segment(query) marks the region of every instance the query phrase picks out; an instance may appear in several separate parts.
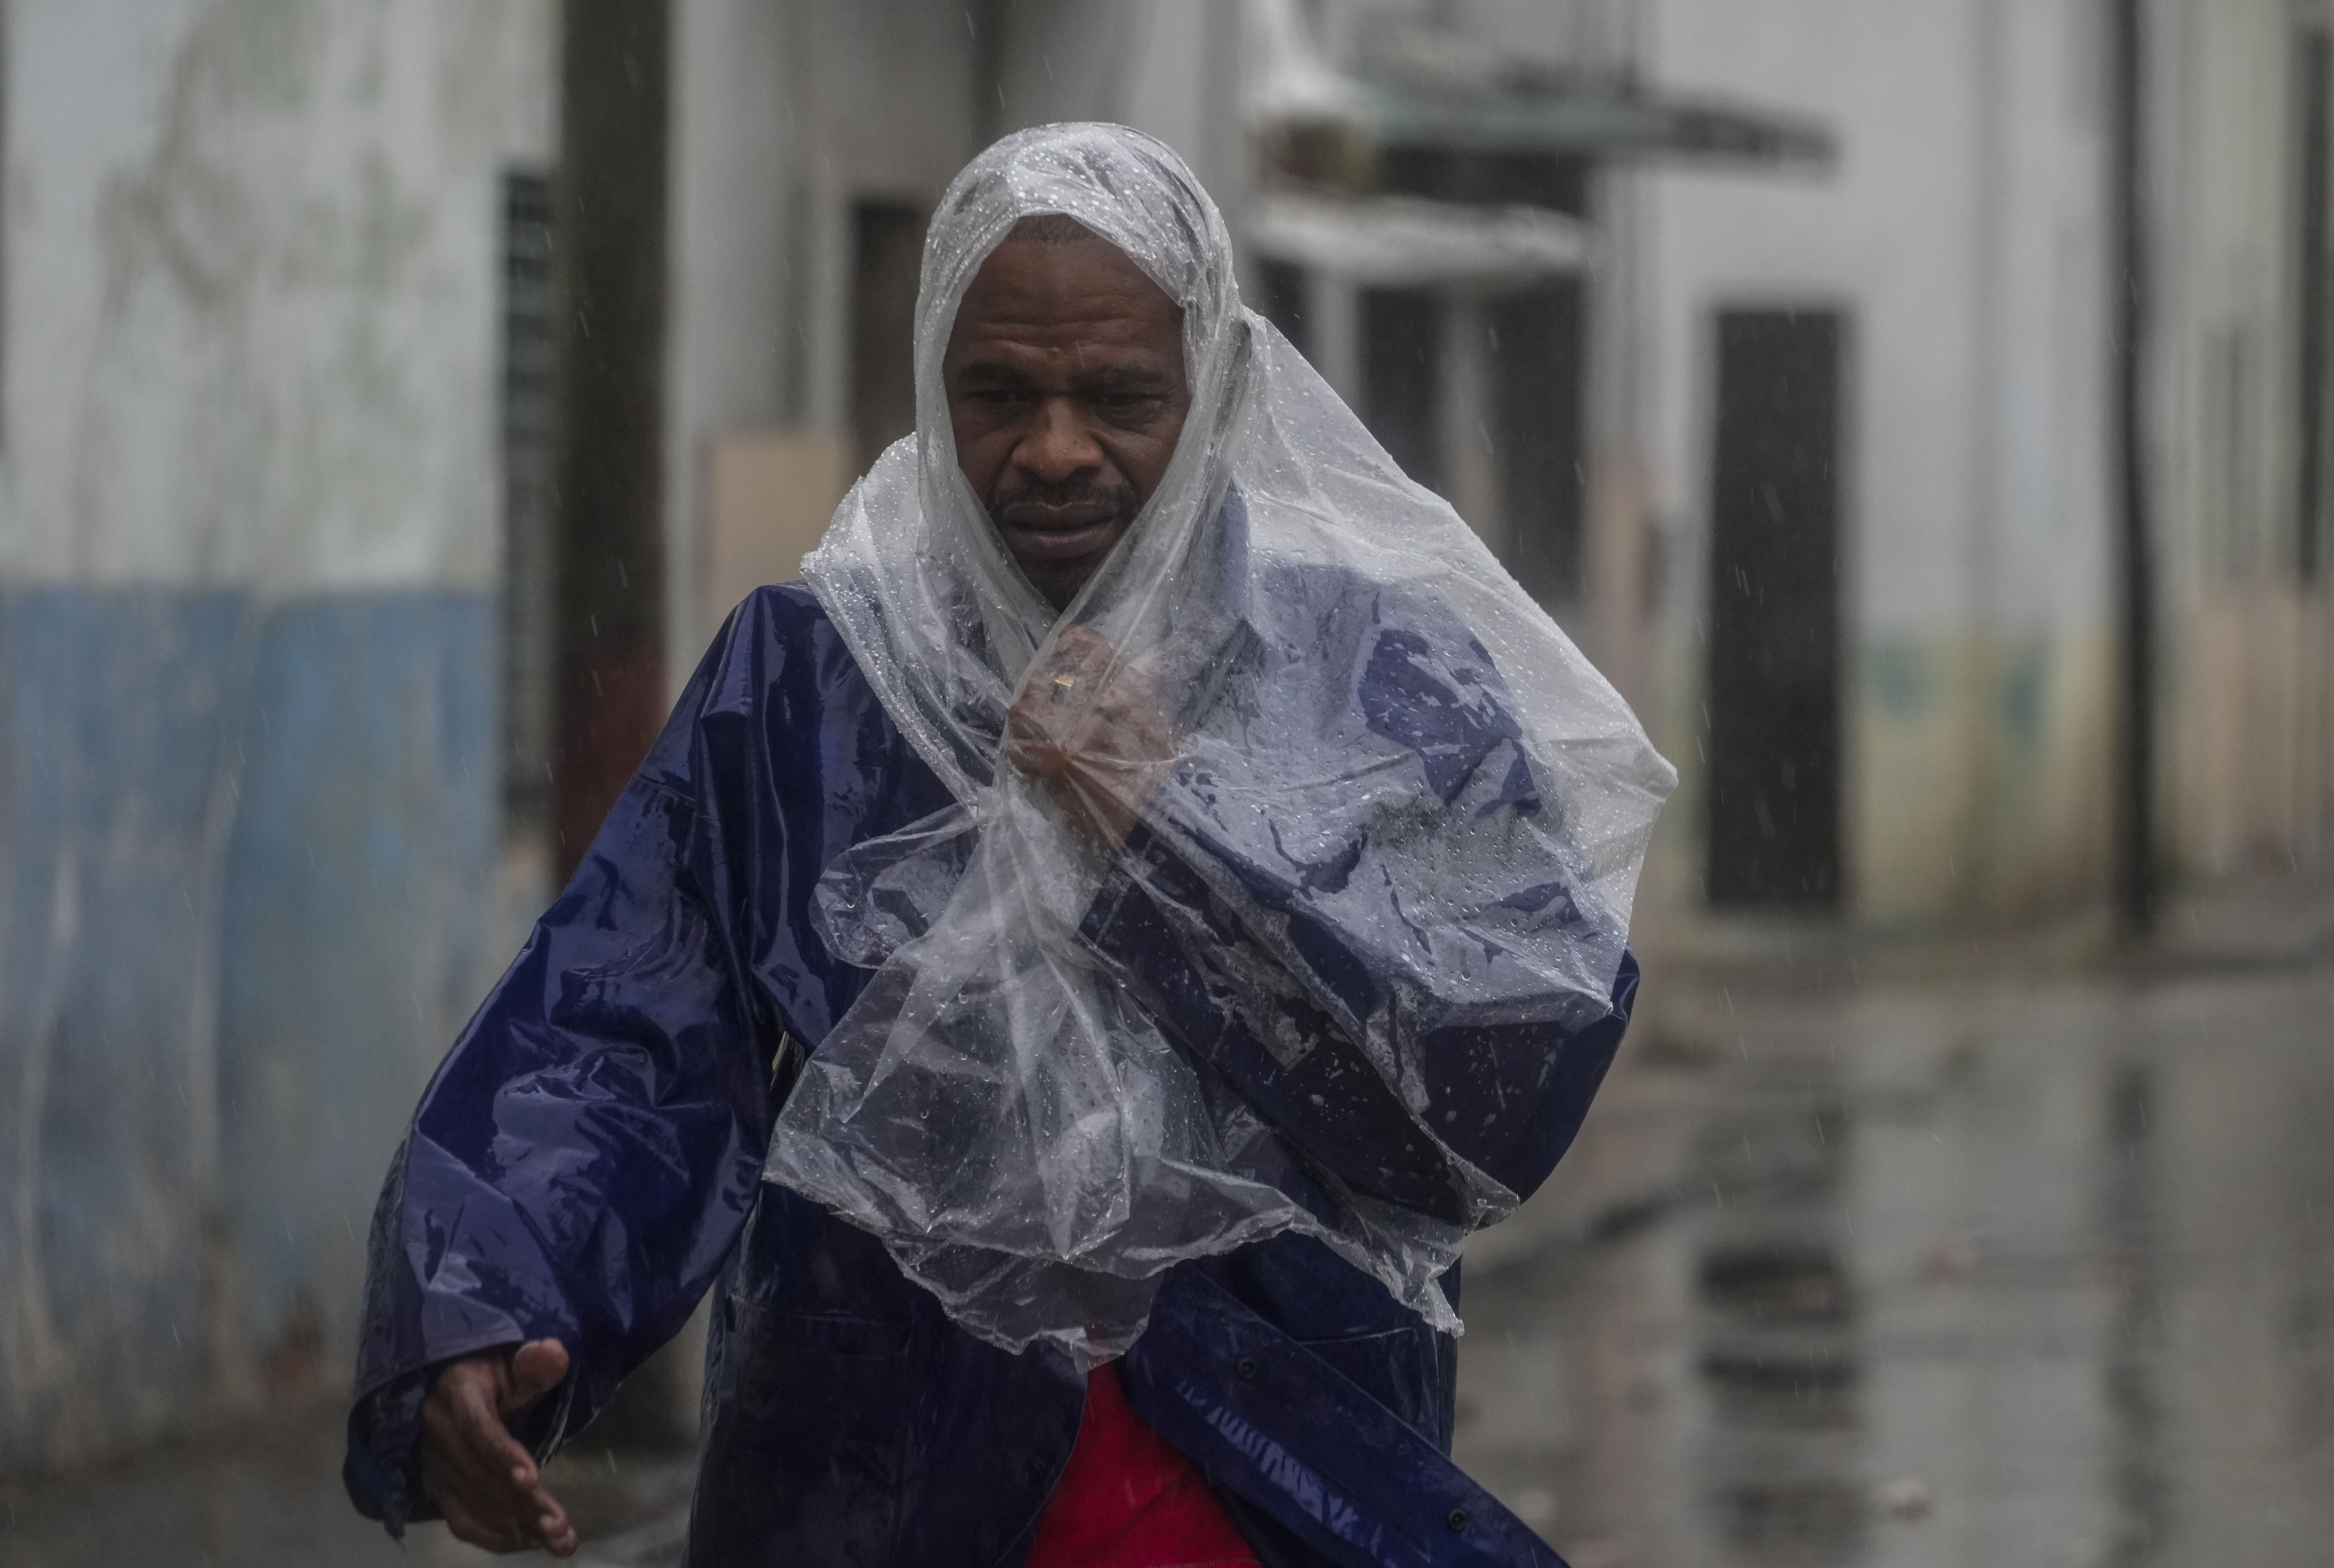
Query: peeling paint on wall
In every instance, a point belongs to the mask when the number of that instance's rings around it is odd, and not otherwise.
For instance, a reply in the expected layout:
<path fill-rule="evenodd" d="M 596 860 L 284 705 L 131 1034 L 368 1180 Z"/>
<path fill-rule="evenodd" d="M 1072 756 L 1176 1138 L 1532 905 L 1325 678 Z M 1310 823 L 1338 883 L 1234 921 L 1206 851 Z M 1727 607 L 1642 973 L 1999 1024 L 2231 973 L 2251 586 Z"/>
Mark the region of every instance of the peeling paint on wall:
<path fill-rule="evenodd" d="M 433 0 L 235 0 L 177 8 L 101 0 L 88 5 L 20 7 L 12 24 L 10 171 L 34 199 L 12 202 L 8 402 L 14 518 L 0 539 L 0 573 L 14 580 L 237 582 L 280 593 L 339 586 L 485 586 L 494 578 L 495 176 L 514 160 L 538 165 L 547 154 L 550 5 L 541 0 L 485 7 Z"/>
<path fill-rule="evenodd" d="M 542 166 L 551 146 L 552 0 L 60 0 L 10 8 L 5 453 L 0 455 L 0 1469 L 57 1462 L 151 1436 L 275 1380 L 329 1375 L 345 1357 L 370 1195 L 421 1080 L 492 974 L 480 914 L 492 906 L 497 843 L 497 189 L 507 165 Z"/>

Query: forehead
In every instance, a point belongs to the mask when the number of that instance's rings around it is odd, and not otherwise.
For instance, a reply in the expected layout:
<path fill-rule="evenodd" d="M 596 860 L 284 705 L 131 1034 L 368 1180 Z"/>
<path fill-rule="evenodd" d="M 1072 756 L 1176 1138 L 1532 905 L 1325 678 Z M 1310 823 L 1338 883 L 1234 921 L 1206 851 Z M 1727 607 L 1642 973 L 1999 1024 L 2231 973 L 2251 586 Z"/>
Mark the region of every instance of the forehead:
<path fill-rule="evenodd" d="M 1008 237 L 985 259 L 960 304 L 951 334 L 951 353 L 972 344 L 1003 339 L 1051 341 L 1065 338 L 1179 352 L 1181 310 L 1137 264 L 1107 242 L 1091 236 L 1066 239 Z"/>

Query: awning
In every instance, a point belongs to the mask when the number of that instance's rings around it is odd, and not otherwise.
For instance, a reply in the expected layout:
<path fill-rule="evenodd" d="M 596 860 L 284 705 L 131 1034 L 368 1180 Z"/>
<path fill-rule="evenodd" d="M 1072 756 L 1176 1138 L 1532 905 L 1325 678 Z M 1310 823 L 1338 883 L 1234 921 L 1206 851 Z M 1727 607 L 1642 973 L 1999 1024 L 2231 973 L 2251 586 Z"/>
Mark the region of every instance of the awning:
<path fill-rule="evenodd" d="M 1369 81 L 1357 82 L 1358 131 L 1378 147 L 1567 153 L 1605 158 L 1700 157 L 1828 166 L 1837 156 L 1836 140 L 1827 127 L 1812 118 L 1711 100 L 1664 94 L 1625 82 L 1580 77 L 1511 82 L 1476 92 L 1435 91 Z"/>
<path fill-rule="evenodd" d="M 1247 47 L 1251 63 L 1245 93 L 1250 125 L 1267 134 L 1322 134 L 1366 157 L 1366 150 L 1423 150 L 1463 153 L 1539 153 L 1600 159 L 1692 158 L 1821 166 L 1837 160 L 1837 138 L 1820 120 L 1797 111 L 1655 88 L 1625 74 L 1519 63 L 1465 37 L 1412 30 L 1401 49 L 1381 53 L 1374 63 L 1345 70 L 1326 61 L 1295 0 L 1249 0 Z"/>
<path fill-rule="evenodd" d="M 1514 283 L 1581 271 L 1588 259 L 1590 230 L 1582 221 L 1540 208 L 1475 207 L 1398 197 L 1350 198 L 1278 191 L 1259 197 L 1248 215 L 1243 233 L 1255 251 L 1267 258 L 1300 265 L 1362 284 Z"/>

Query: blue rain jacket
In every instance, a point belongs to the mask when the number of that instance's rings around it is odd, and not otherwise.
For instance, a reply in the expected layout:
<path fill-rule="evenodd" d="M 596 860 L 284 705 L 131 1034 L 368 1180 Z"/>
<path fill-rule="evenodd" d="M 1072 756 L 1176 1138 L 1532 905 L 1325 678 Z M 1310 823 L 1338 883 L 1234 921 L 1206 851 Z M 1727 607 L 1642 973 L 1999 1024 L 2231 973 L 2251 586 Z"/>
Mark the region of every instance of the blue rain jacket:
<path fill-rule="evenodd" d="M 960 1331 L 872 1238 L 759 1176 L 773 1118 L 800 1063 L 855 998 L 867 973 L 829 956 L 814 933 L 812 889 L 836 854 L 948 806 L 945 791 L 890 721 L 814 596 L 790 585 L 759 590 L 732 616 L 573 879 L 434 1076 L 388 1177 L 375 1220 L 345 1480 L 356 1506 L 392 1528 L 432 1514 L 415 1462 L 419 1410 L 431 1368 L 472 1351 L 556 1336 L 574 1358 L 567 1381 L 520 1422 L 520 1437 L 545 1456 L 578 1432 L 717 1284 L 689 1561 L 702 1567 L 1017 1568 L 1077 1437 L 1084 1380 L 1064 1355 L 1041 1346 L 1014 1356 Z M 1289 1234 L 1172 1270 L 1122 1374 L 1133 1408 L 1191 1458 L 1271 1568 L 1558 1563 L 1555 1554 L 1450 1462 L 1456 1346 L 1316 1242 Z M 1106 883 L 1083 934 L 1179 1040 L 1231 1079 L 1300 1151 L 1361 1191 L 1397 1198 L 1437 1188 L 1437 1156 L 1382 1106 L 1283 1070 L 1210 992 L 1239 966 L 1215 963 L 1205 984 L 1179 953 L 1176 925 L 1150 900 L 1179 895 L 1153 842 L 1153 874 Z M 1460 1152 L 1521 1195 L 1539 1185 L 1573 1138 L 1620 1041 L 1637 974 L 1625 959 L 1608 1016 L 1583 1026 L 1466 1027 L 1430 1043 L 1466 1093 Z M 1498 767 L 1453 693 L 1368 689 L 1386 661 L 1362 659 L 1357 696 L 1449 773 L 1457 758 Z M 1307 1057 L 1343 1086 L 1379 1081 L 1345 1041 L 1326 1038 Z M 1545 887 L 1554 868 L 1516 866 L 1518 887 Z"/>

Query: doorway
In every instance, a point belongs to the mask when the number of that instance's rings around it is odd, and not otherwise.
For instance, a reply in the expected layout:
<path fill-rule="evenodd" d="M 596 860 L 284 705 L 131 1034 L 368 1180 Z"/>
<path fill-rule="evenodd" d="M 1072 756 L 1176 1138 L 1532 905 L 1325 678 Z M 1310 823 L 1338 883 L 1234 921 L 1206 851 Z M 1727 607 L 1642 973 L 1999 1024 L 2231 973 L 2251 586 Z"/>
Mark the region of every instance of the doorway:
<path fill-rule="evenodd" d="M 1706 892 L 1713 906 L 1823 910 L 1837 905 L 1842 892 L 1839 553 L 1843 370 L 1847 323 L 1834 310 L 1725 310 L 1718 315 L 1707 689 L 1709 769 Z"/>
<path fill-rule="evenodd" d="M 921 253 L 929 217 L 920 206 L 903 202 L 863 199 L 854 206 L 854 277 L 851 308 L 851 418 L 858 472 L 865 472 L 886 448 L 915 429 L 916 407 L 913 371 L 914 334 Z"/>
<path fill-rule="evenodd" d="M 1504 562 L 1519 584 L 1542 605 L 1561 609 L 1577 605 L 1584 596 L 1583 543 L 1586 504 L 1587 326 L 1586 290 L 1581 277 L 1568 276 L 1485 301 L 1491 431 L 1506 547 Z"/>
<path fill-rule="evenodd" d="M 1437 293 L 1429 287 L 1372 287 L 1362 292 L 1359 304 L 1365 420 L 1369 429 L 1410 479 L 1430 489 L 1442 490 L 1444 480 L 1442 444 L 1442 313 Z"/>

